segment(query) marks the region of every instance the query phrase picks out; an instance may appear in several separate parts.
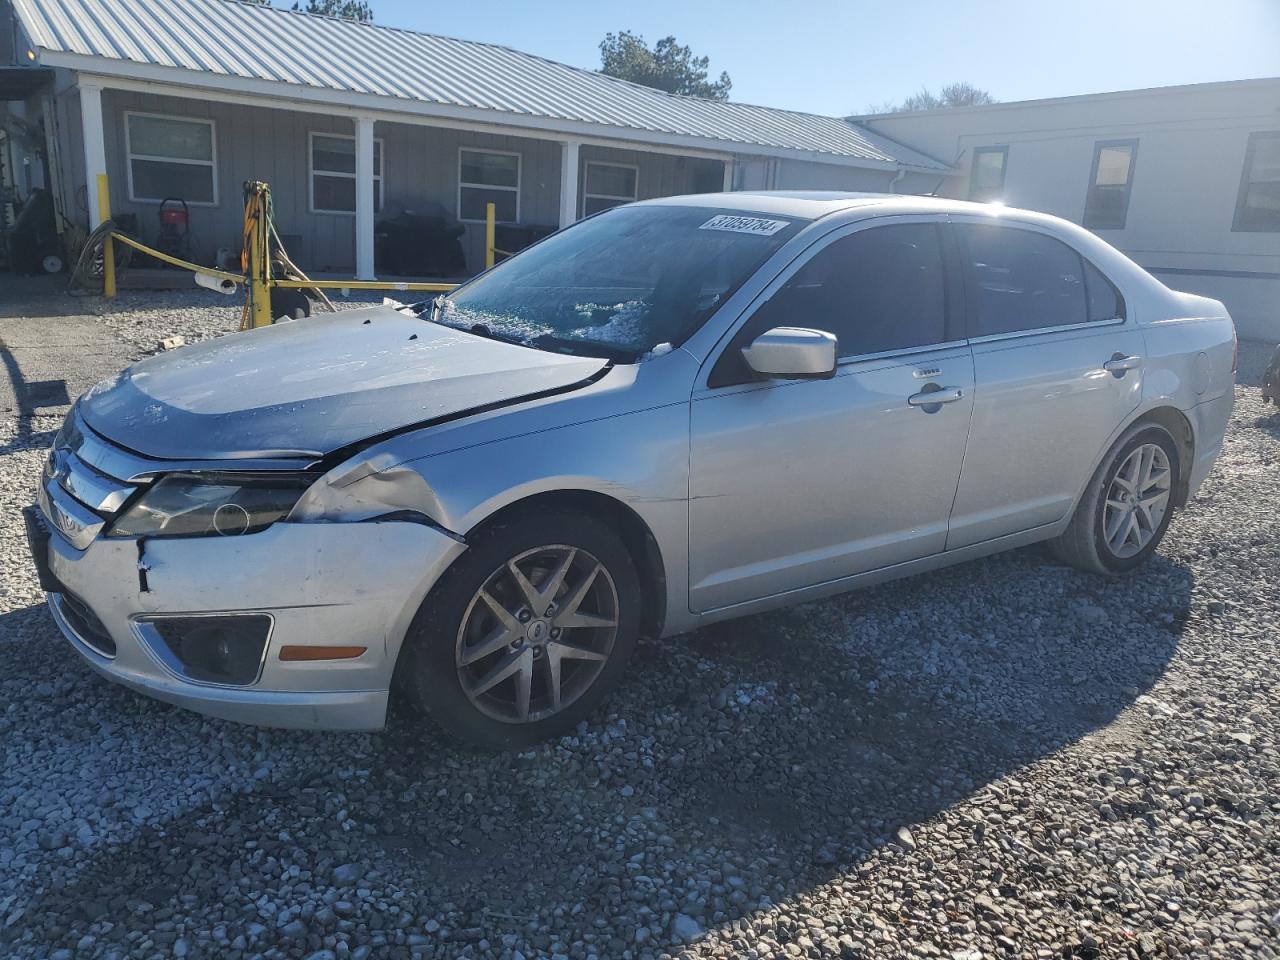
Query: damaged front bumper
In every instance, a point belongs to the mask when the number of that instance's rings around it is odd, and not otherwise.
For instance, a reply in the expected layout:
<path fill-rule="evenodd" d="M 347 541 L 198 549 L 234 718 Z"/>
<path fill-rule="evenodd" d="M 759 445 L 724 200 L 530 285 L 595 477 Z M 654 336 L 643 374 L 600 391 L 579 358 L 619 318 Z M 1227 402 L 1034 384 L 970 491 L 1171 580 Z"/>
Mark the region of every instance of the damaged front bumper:
<path fill-rule="evenodd" d="M 466 545 L 431 525 L 406 521 L 277 523 L 263 531 L 239 537 L 152 538 L 144 541 L 95 535 L 81 548 L 47 521 L 50 502 L 67 502 L 55 480 L 46 480 L 40 516 L 27 516 L 32 545 L 54 619 L 68 640 L 97 672 L 136 691 L 210 716 L 269 726 L 373 731 L 383 727 L 394 666 L 408 626 L 431 586 Z M 363 653 L 342 659 L 308 659 L 306 649 L 281 659 L 282 648 L 364 647 Z M 54 509 L 54 524 L 66 524 Z"/>

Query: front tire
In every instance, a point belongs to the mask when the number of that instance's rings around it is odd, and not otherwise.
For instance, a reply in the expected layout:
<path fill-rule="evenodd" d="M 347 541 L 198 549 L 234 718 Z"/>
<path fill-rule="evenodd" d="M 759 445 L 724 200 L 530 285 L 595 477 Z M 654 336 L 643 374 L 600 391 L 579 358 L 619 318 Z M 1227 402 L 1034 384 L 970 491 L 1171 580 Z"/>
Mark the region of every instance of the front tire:
<path fill-rule="evenodd" d="M 409 699 L 452 736 L 489 748 L 520 748 L 566 733 L 592 712 L 619 681 L 638 639 L 641 593 L 635 566 L 625 545 L 606 524 L 588 515 L 559 512 L 518 516 L 485 529 L 431 591 L 409 629 L 398 668 L 399 685 Z"/>
<path fill-rule="evenodd" d="M 1065 532 L 1048 545 L 1058 560 L 1088 572 L 1112 575 L 1127 573 L 1142 565 L 1155 552 L 1169 525 L 1173 510 L 1173 495 L 1180 467 L 1178 445 L 1168 431 L 1157 424 L 1145 423 L 1133 427 L 1120 438 L 1104 458 L 1085 491 Z"/>

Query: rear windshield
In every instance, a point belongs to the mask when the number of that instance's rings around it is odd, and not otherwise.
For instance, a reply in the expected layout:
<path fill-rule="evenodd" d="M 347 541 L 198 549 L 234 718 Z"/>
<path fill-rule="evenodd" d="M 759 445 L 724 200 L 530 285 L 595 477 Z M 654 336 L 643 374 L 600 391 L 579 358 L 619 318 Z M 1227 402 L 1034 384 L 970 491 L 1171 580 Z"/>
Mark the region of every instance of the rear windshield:
<path fill-rule="evenodd" d="M 556 234 L 433 303 L 429 316 L 437 322 L 547 350 L 628 361 L 681 344 L 775 251 L 801 228 L 805 220 L 690 206 L 642 205 L 611 209 Z"/>

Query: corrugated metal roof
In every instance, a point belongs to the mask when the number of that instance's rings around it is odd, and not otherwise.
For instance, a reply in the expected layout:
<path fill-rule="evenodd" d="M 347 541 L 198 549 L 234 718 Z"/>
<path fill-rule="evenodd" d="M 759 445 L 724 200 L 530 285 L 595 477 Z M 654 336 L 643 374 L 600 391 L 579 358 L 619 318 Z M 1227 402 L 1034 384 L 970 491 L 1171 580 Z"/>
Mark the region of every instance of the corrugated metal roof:
<path fill-rule="evenodd" d="M 500 46 L 330 18 L 232 0 L 12 0 L 32 43 L 41 51 L 65 53 L 406 100 L 591 124 L 617 131 L 661 133 L 716 141 L 721 149 L 755 145 L 946 171 L 945 164 L 844 119 L 742 104 L 672 95 Z"/>

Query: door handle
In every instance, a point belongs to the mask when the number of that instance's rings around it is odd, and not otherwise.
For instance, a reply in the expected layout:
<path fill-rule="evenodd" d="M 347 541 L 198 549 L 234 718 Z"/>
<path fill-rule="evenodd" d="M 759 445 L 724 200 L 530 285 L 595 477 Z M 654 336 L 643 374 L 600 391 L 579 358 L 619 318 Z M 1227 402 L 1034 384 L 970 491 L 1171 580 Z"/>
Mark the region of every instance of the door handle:
<path fill-rule="evenodd" d="M 1142 357 L 1130 355 L 1117 354 L 1104 363 L 1103 367 L 1105 371 L 1115 374 L 1123 375 L 1124 372 L 1138 368 L 1142 362 Z"/>
<path fill-rule="evenodd" d="M 956 386 L 940 387 L 930 384 L 935 388 L 931 390 L 925 390 L 910 396 L 907 399 L 908 404 L 915 407 L 931 406 L 959 401 L 964 396 L 961 388 Z"/>

